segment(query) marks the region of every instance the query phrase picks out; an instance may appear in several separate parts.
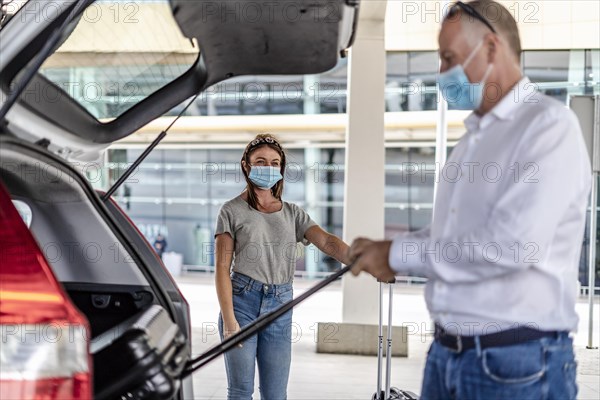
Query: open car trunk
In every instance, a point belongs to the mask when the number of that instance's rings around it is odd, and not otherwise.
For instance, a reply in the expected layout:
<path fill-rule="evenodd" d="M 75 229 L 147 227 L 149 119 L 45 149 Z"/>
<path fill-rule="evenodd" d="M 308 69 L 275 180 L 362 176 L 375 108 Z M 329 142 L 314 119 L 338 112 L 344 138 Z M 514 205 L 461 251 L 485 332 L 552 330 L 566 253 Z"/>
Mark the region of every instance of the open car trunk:
<path fill-rule="evenodd" d="M 62 160 L 37 146 L 0 134 L 0 179 L 8 190 L 13 201 L 20 203 L 18 209 L 29 216 L 29 228 L 59 281 L 73 302 L 90 322 L 90 346 L 94 360 L 95 395 L 99 398 L 118 398 L 129 391 L 139 398 L 172 399 L 180 387 L 180 373 L 191 354 L 187 315 L 187 305 L 153 251 L 138 245 L 144 239 L 130 240 L 114 221 L 109 211 L 81 175 Z M 154 259 L 157 265 L 148 265 Z"/>

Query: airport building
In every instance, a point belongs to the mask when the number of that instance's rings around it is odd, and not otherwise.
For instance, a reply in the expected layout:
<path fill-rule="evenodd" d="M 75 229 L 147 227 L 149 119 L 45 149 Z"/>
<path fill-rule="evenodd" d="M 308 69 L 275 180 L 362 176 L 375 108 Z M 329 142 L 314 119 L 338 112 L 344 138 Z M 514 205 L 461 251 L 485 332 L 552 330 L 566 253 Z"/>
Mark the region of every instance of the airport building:
<path fill-rule="evenodd" d="M 116 197 L 151 243 L 160 232 L 166 237 L 168 250 L 182 255 L 182 261 L 187 269 L 207 270 L 213 267 L 213 235 L 216 217 L 221 205 L 241 192 L 245 185 L 239 162 L 245 145 L 258 133 L 269 132 L 279 137 L 287 150 L 288 164 L 285 180 L 284 200 L 294 202 L 307 209 L 313 219 L 330 232 L 343 236 L 346 172 L 347 97 L 350 72 L 348 58 L 343 58 L 334 69 L 323 74 L 307 76 L 242 76 L 217 84 L 196 98 L 157 148 L 119 190 Z M 436 159 L 436 132 L 441 123 L 447 128 L 447 155 L 464 132 L 463 120 L 469 113 L 449 110 L 440 120 L 440 100 L 435 83 L 438 68 L 437 33 L 446 2 L 383 1 L 385 20 L 384 42 L 385 94 L 385 237 L 391 237 L 400 230 L 417 230 L 431 221 L 435 179 L 449 178 L 438 175 L 441 158 Z M 43 73 L 77 100 L 98 119 L 111 119 L 127 111 L 128 107 L 186 72 L 202 50 L 163 21 L 171 17 L 166 1 L 135 3 L 102 0 L 88 9 L 78 29 L 95 28 L 93 40 L 68 41 L 44 66 Z M 521 69 L 541 91 L 568 105 L 572 95 L 600 94 L 599 6 L 597 2 L 503 1 L 518 21 L 524 51 L 521 58 Z M 125 139 L 112 145 L 102 160 L 86 165 L 86 174 L 95 187 L 106 190 L 185 106 L 185 102 Z M 317 276 L 337 266 L 310 246 L 296 264 L 299 275 Z M 586 251 L 582 252 L 581 284 L 587 284 Z M 249 1 L 242 15 L 260 19 Z M 375 78 L 367 72 L 356 77 L 363 84 Z M 226 5 L 214 10 L 227 18 Z M 492 173 L 483 167 L 474 173 Z M 179 41 L 179 50 L 173 51 L 173 43 Z M 135 38 L 120 42 L 119 37 Z"/>

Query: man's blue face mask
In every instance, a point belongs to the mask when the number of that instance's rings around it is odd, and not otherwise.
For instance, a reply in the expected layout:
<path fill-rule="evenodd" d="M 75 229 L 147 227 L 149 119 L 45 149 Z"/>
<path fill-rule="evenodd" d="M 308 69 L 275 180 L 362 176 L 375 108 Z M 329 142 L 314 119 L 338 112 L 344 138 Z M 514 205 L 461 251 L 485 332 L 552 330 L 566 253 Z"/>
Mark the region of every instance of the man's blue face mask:
<path fill-rule="evenodd" d="M 477 110 L 481 105 L 483 98 L 485 83 L 494 65 L 489 64 L 487 69 L 481 82 L 477 83 L 471 83 L 468 78 L 464 70 L 484 43 L 483 38 L 473 50 L 462 65 L 458 65 L 438 75 L 437 81 L 443 96 L 448 103 L 449 110 Z"/>
<path fill-rule="evenodd" d="M 261 189 L 270 189 L 278 182 L 283 178 L 280 171 L 280 167 L 264 166 L 252 166 L 249 175 L 249 179 L 257 186 Z"/>

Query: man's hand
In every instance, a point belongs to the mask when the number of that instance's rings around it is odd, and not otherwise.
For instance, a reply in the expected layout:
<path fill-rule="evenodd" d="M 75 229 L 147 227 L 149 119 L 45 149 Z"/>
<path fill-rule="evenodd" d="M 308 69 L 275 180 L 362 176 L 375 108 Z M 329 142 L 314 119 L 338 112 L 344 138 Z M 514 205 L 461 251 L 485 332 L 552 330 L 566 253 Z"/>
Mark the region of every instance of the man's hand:
<path fill-rule="evenodd" d="M 391 241 L 374 241 L 363 238 L 357 238 L 352 244 L 349 251 L 350 258 L 355 260 L 351 272 L 356 276 L 363 270 L 383 282 L 392 282 L 396 276 L 389 264 L 389 253 L 391 245 Z"/>

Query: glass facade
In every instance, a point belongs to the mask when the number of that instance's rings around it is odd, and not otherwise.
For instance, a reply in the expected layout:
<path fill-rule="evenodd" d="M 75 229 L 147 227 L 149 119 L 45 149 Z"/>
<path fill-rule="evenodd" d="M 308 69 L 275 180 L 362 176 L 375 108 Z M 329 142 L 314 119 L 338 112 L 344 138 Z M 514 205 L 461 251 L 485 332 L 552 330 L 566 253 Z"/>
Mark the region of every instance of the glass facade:
<path fill-rule="evenodd" d="M 243 148 L 202 148 L 203 144 L 198 143 L 196 148 L 164 149 L 159 146 L 147 159 L 117 193 L 116 198 L 151 243 L 159 232 L 167 236 L 168 250 L 183 254 L 185 265 L 209 268 L 213 265 L 213 236 L 215 220 L 221 204 L 239 194 L 246 186 L 238 164 Z M 200 96 L 186 115 L 244 115 L 345 113 L 346 101 L 347 60 L 342 60 L 334 70 L 317 76 L 242 77 L 219 84 Z M 308 148 L 289 148 L 284 200 L 299 204 L 326 230 L 341 237 L 343 230 L 344 168 L 344 148 Z M 407 143 L 399 147 L 386 148 L 385 235 L 390 238 L 399 231 L 420 229 L 430 222 L 432 214 L 435 157 L 434 144 L 417 147 Z M 522 58 L 522 68 L 540 90 L 566 104 L 570 95 L 600 93 L 600 50 L 573 50 L 568 51 L 525 51 Z M 436 110 L 438 101 L 435 86 L 438 55 L 434 52 L 389 52 L 387 56 L 386 112 Z M 143 150 L 113 147 L 108 151 L 105 169 L 108 180 L 99 184 L 104 188 L 113 183 Z M 312 248 L 308 248 L 298 263 L 298 271 L 324 272 L 332 269 L 337 264 Z M 581 259 L 580 282 L 586 287 L 589 240 L 587 232 Z M 179 106 L 170 113 L 175 114 L 180 111 Z"/>
<path fill-rule="evenodd" d="M 164 149 L 156 148 L 116 193 L 115 198 L 151 243 L 159 233 L 167 238 L 167 250 L 183 254 L 184 264 L 205 267 L 211 267 L 214 261 L 212 252 L 215 221 L 221 204 L 241 193 L 246 184 L 238 162 L 244 149 Z M 284 200 L 295 203 L 308 210 L 312 218 L 326 230 L 341 237 L 343 233 L 344 165 L 345 150 L 341 148 L 309 149 L 287 149 L 288 164 L 285 176 Z M 402 230 L 417 230 L 427 225 L 431 220 L 434 176 L 434 147 L 420 147 L 416 148 L 387 148 L 386 153 L 386 177 L 385 202 L 386 236 L 392 236 Z M 142 153 L 141 149 L 111 149 L 108 153 L 108 163 L 104 166 L 109 185 L 114 183 L 122 173 Z M 298 264 L 298 270 L 329 271 L 337 264 L 310 246 Z M 430 173 L 415 173 L 422 168 L 428 169 Z"/>
<path fill-rule="evenodd" d="M 246 76 L 238 77 L 216 84 L 202 93 L 184 115 L 192 116 L 199 115 L 255 115 L 341 113 L 346 113 L 347 77 L 347 59 L 340 59 L 337 65 L 331 70 L 323 74 L 306 76 Z M 180 105 L 170 111 L 169 115 L 178 115 L 185 105 Z"/>
<path fill-rule="evenodd" d="M 525 74 L 538 86 L 538 90 L 568 105 L 568 96 L 600 94 L 600 50 L 561 50 L 559 51 L 524 51 L 522 58 L 522 67 Z"/>
<path fill-rule="evenodd" d="M 347 59 L 342 59 L 334 69 L 323 74 L 307 76 L 250 76 L 238 77 L 215 85 L 200 95 L 185 114 L 189 116 L 210 115 L 251 115 L 345 113 L 347 90 Z M 54 62 L 51 57 L 41 72 L 80 102 L 96 117 L 105 118 L 119 115 L 140 100 L 179 76 L 193 63 L 197 54 L 168 54 L 169 62 L 138 55 L 134 57 L 124 65 L 106 65 L 102 67 L 92 67 L 98 60 L 79 60 L 80 64 Z M 541 91 L 568 105 L 569 95 L 600 94 L 600 50 L 524 51 L 522 57 L 522 68 Z M 439 66 L 437 52 L 431 51 L 417 52 L 388 52 L 386 59 L 387 73 L 385 95 L 386 112 L 437 110 L 436 76 Z M 171 110 L 167 115 L 176 115 L 184 108 L 185 102 Z"/>
<path fill-rule="evenodd" d="M 240 193 L 246 185 L 238 162 L 244 149 L 164 149 L 156 148 L 117 192 L 115 199 L 152 244 L 159 233 L 167 238 L 167 250 L 183 254 L 184 264 L 190 267 L 211 270 L 214 263 L 214 228 L 217 215 L 222 204 Z M 311 149 L 287 149 L 288 165 L 285 177 L 284 201 L 295 203 L 306 209 L 314 220 L 326 230 L 341 237 L 343 233 L 344 163 L 345 152 L 343 148 Z M 385 211 L 385 237 L 392 237 L 400 231 L 421 229 L 430 223 L 432 216 L 435 156 L 433 147 L 386 148 Z M 113 183 L 140 154 L 142 150 L 124 149 L 111 149 L 108 154 L 108 163 L 104 166 L 109 185 Z M 337 267 L 337 263 L 310 245 L 297 263 L 297 270 L 307 272 L 327 272 Z M 588 285 L 589 231 L 586 230 L 582 252 L 579 278 L 583 287 Z M 596 255 L 600 260 L 600 245 Z M 101 176 L 95 172 L 92 176 Z M 94 183 L 99 183 L 90 176 Z"/>
<path fill-rule="evenodd" d="M 589 286 L 589 261 L 590 259 L 589 254 L 591 242 L 589 224 L 591 207 L 588 211 L 588 215 L 584 237 L 584 241 L 581 255 L 579 271 L 579 280 L 582 286 Z M 596 222 L 597 232 L 595 270 L 595 282 L 596 294 L 599 294 L 600 280 L 600 194 L 597 200 L 597 220 Z M 596 183 L 600 186 L 600 176 Z"/>

